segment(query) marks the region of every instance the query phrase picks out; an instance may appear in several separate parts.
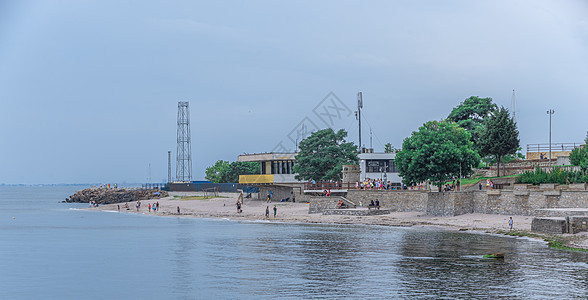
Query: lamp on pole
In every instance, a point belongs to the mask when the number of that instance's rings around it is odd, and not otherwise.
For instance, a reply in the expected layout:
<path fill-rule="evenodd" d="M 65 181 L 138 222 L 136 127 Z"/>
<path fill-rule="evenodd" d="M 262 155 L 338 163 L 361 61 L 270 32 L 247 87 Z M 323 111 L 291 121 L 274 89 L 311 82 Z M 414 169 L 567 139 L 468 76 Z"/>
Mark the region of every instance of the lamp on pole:
<path fill-rule="evenodd" d="M 547 112 L 547 113 L 549 116 L 549 167 L 551 167 L 552 160 L 551 162 L 552 157 L 551 154 L 552 154 L 552 150 L 551 145 L 552 145 L 551 140 L 551 123 L 552 115 L 556 112 L 552 109 L 549 109 Z"/>

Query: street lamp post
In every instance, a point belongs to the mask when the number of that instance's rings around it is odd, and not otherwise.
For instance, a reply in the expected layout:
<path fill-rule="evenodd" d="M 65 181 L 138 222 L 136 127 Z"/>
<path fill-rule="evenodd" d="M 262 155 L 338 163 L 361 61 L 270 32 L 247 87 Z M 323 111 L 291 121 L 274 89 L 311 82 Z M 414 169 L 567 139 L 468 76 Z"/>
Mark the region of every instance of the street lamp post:
<path fill-rule="evenodd" d="M 552 115 L 556 112 L 552 109 L 548 109 L 547 113 L 549 116 L 549 167 L 551 167 L 552 152 L 551 133 L 551 121 Z"/>

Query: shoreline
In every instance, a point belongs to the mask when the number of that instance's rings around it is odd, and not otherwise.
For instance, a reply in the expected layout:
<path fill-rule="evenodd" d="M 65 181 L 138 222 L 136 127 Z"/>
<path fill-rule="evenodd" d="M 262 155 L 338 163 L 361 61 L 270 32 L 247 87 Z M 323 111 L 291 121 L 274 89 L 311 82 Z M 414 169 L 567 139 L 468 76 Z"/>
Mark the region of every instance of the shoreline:
<path fill-rule="evenodd" d="M 143 200 L 138 212 L 135 207 L 135 203 L 128 203 L 130 209 L 126 210 L 123 203 L 102 205 L 96 208 L 80 208 L 89 211 L 102 211 L 119 212 L 117 205 L 121 206 L 120 213 L 139 213 L 150 216 L 221 219 L 227 219 L 233 221 L 262 221 L 301 224 L 365 225 L 373 225 L 399 227 L 429 227 L 444 230 L 496 234 L 511 236 L 523 236 L 548 242 L 553 241 L 559 242 L 564 246 L 588 250 L 588 233 L 568 234 L 559 235 L 532 233 L 531 226 L 532 216 L 482 214 L 469 214 L 454 216 L 428 216 L 423 212 L 395 212 L 385 215 L 359 216 L 308 214 L 308 203 L 278 202 L 266 203 L 266 201 L 245 199 L 242 213 L 238 213 L 235 204 L 239 194 L 229 193 L 223 193 L 216 198 L 204 199 L 196 199 L 201 193 L 172 192 L 167 198 Z M 160 203 L 160 212 L 149 212 L 148 204 Z M 513 217 L 514 227 L 511 233 L 508 229 L 508 217 Z M 265 214 L 266 207 L 270 209 L 270 217 L 266 219 Z M 276 218 L 273 217 L 273 206 L 277 208 Z M 176 210 L 179 205 L 182 214 L 177 214 Z"/>

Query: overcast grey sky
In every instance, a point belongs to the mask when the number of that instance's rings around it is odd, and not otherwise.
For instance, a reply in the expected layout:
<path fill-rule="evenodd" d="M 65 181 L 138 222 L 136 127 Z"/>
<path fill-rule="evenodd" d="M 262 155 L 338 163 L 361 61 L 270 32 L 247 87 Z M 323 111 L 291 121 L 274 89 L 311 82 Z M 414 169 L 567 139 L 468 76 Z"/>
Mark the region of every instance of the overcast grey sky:
<path fill-rule="evenodd" d="M 445 118 L 454 106 L 469 96 L 492 97 L 497 104 L 511 108 L 512 89 L 516 89 L 516 111 L 523 149 L 529 143 L 548 142 L 548 109 L 553 107 L 553 143 L 583 141 L 588 127 L 588 1 L 177 1 L 0 1 L 0 183 L 62 183 L 145 182 L 150 164 L 153 182 L 167 178 L 167 150 L 175 152 L 177 101 L 190 101 L 194 179 L 203 179 L 205 168 L 220 159 L 234 161 L 240 153 L 269 152 L 280 143 L 293 150 L 290 132 L 305 119 L 320 128 L 326 127 L 314 108 L 331 92 L 351 110 L 341 112 L 334 127 L 349 130 L 351 140 L 357 143 L 358 125 L 350 111 L 356 110 L 356 93 L 362 90 L 364 97 L 362 143 L 369 146 L 369 131 L 372 127 L 374 148 L 380 152 L 387 141 L 400 148 L 402 140 L 426 121 Z"/>

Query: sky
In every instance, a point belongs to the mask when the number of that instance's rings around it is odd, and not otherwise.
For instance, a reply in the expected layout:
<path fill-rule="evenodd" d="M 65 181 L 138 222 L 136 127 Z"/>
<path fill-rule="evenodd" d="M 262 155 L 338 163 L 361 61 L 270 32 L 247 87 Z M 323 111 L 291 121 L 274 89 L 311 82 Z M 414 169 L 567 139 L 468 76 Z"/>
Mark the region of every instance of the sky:
<path fill-rule="evenodd" d="M 527 144 L 549 142 L 549 109 L 555 109 L 551 125 L 553 143 L 583 142 L 588 128 L 588 1 L 417 1 L 69 1 L 0 1 L 0 184 L 87 183 L 162 182 L 167 179 L 167 151 L 172 151 L 175 163 L 178 100 L 190 102 L 193 179 L 202 181 L 205 169 L 218 160 L 236 161 L 239 154 L 294 150 L 296 142 L 312 131 L 329 127 L 348 130 L 348 140 L 358 143 L 357 94 L 362 91 L 362 145 L 373 147 L 379 153 L 387 142 L 399 148 L 405 138 L 427 121 L 445 119 L 452 109 L 469 96 L 491 97 L 496 104 L 512 109 L 513 88 L 516 101 L 515 112 L 523 151 Z"/>

